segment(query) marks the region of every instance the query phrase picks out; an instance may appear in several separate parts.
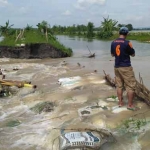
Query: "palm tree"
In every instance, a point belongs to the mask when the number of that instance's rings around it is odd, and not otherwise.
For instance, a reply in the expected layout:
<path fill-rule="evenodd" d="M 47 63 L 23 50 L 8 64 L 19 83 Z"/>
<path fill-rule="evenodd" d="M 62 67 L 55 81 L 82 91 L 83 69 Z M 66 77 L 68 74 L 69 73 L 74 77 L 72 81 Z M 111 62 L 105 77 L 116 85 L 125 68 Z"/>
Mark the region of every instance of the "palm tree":
<path fill-rule="evenodd" d="M 14 24 L 10 25 L 9 24 L 9 19 L 5 24 L 5 26 L 1 26 L 0 24 L 0 30 L 2 35 L 7 35 L 8 33 L 8 32 Z"/>

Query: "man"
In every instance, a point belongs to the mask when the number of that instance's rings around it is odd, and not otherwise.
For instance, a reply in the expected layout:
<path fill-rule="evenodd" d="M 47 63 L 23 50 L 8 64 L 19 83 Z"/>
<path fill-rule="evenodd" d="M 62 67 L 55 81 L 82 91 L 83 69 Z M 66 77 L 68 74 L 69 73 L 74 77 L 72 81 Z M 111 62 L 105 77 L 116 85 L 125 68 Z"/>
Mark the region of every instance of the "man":
<path fill-rule="evenodd" d="M 118 38 L 111 43 L 111 55 L 114 56 L 115 56 L 115 63 L 114 70 L 116 78 L 117 94 L 119 101 L 119 107 L 123 106 L 124 105 L 123 100 L 123 88 L 125 88 L 127 92 L 128 104 L 127 109 L 132 110 L 136 109 L 135 108 L 133 105 L 134 94 L 136 83 L 136 82 L 132 66 L 131 65 L 130 56 L 134 57 L 135 55 L 135 51 L 132 46 L 131 42 L 127 40 L 126 39 L 127 36 L 129 31 L 127 27 L 121 27 L 119 31 L 119 38 Z"/>

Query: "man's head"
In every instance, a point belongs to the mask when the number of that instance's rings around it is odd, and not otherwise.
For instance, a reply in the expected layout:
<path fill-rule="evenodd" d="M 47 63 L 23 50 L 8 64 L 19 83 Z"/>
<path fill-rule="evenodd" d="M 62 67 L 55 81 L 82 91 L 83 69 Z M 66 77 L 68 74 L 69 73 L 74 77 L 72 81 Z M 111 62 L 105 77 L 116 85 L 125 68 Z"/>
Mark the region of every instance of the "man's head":
<path fill-rule="evenodd" d="M 129 31 L 127 27 L 121 27 L 119 31 L 119 34 L 122 35 L 126 36 L 127 35 Z"/>

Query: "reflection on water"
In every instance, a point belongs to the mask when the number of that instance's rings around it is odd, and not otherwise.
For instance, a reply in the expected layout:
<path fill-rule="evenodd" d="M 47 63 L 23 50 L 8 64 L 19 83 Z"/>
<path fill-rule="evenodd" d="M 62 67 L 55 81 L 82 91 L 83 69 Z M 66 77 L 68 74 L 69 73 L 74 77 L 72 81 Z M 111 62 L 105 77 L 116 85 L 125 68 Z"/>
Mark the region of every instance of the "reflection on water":
<path fill-rule="evenodd" d="M 103 70 L 106 70 L 106 72 L 113 76 L 114 76 L 113 66 L 114 64 L 114 58 L 111 57 L 110 53 L 110 49 L 111 41 L 104 41 L 96 40 L 96 39 L 91 42 L 90 42 L 86 39 L 75 37 L 74 37 L 72 41 L 68 36 L 57 36 L 58 40 L 65 45 L 72 48 L 74 53 L 73 58 L 68 58 L 68 61 L 71 63 L 75 64 L 78 62 L 79 62 L 88 69 L 92 69 L 98 70 L 100 74 L 103 74 Z M 150 58 L 150 44 L 148 43 L 141 43 L 136 41 L 132 41 L 133 46 L 136 52 L 136 56 L 132 58 L 131 57 L 131 62 L 134 69 L 136 78 L 138 79 L 139 77 L 139 73 L 140 73 L 143 79 L 145 85 L 150 89 L 150 75 L 149 77 L 150 71 L 150 70 L 146 68 L 149 68 Z M 96 57 L 91 59 L 88 59 L 82 56 L 88 56 L 86 55 L 90 53 L 88 49 L 89 48 L 91 52 L 96 54 Z"/>

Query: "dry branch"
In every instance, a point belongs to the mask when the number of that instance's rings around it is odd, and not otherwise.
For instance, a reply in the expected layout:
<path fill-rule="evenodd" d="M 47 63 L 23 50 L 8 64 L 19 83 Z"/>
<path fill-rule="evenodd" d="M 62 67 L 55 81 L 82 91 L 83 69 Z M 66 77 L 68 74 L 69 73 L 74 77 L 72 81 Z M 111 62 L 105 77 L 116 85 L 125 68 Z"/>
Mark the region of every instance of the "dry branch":
<path fill-rule="evenodd" d="M 149 106 L 150 106 L 150 92 L 145 86 L 143 83 L 143 80 L 141 76 L 140 75 L 139 73 L 139 81 L 140 81 L 139 83 L 136 79 L 136 84 L 135 93 L 138 98 L 143 101 Z M 104 76 L 106 80 L 111 86 L 116 87 L 116 83 L 115 80 L 112 79 L 108 73 L 107 75 L 103 69 L 103 71 L 105 76 Z"/>

